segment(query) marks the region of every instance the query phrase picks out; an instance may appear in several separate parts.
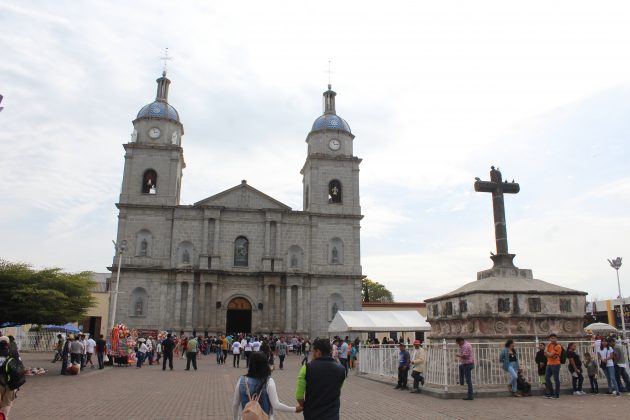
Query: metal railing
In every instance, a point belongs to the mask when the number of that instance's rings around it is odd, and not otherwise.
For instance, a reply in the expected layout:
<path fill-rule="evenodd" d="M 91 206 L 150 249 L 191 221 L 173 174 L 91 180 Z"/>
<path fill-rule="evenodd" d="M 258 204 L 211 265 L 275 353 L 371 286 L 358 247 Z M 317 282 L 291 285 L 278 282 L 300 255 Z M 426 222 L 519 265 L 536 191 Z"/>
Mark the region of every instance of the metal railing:
<path fill-rule="evenodd" d="M 19 330 L 15 336 L 15 340 L 18 347 L 19 351 L 34 352 L 43 352 L 47 351 L 54 352 L 58 340 L 57 337 L 58 332 L 51 331 L 29 332 L 20 332 Z"/>
<path fill-rule="evenodd" d="M 456 355 L 459 349 L 455 343 L 442 342 L 425 344 L 426 358 L 426 367 L 424 372 L 425 384 L 440 387 L 447 391 L 449 387 L 459 383 L 459 363 Z M 475 367 L 472 372 L 473 381 L 476 385 L 503 386 L 509 382 L 509 375 L 502 369 L 502 365 L 499 360 L 500 354 L 504 347 L 503 343 L 471 343 L 474 353 Z M 360 373 L 374 374 L 385 377 L 398 378 L 398 347 L 388 346 L 378 346 L 376 347 L 361 347 L 358 356 Z M 535 358 L 538 348 L 538 341 L 534 342 L 516 342 L 515 346 L 519 360 L 519 367 L 523 369 L 524 375 L 532 384 L 538 381 L 538 373 Z M 592 341 L 575 342 L 576 351 L 584 362 L 584 353 L 590 353 L 597 362 Z M 560 379 L 563 384 L 571 384 L 571 375 L 566 364 L 560 370 Z M 566 351 L 568 342 L 559 342 Z M 601 377 L 602 373 L 598 368 L 598 375 Z M 587 379 L 586 370 L 583 375 Z"/>

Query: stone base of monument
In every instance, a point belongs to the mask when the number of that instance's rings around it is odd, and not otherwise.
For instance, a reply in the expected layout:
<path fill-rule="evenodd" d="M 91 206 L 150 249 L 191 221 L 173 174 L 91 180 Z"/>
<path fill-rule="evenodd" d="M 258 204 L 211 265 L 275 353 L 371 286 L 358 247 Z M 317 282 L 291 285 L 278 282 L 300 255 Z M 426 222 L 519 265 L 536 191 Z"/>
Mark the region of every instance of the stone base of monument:
<path fill-rule="evenodd" d="M 572 340 L 584 337 L 583 327 L 587 293 L 559 286 L 534 278 L 532 270 L 516 268 L 513 263 L 514 254 L 501 254 L 492 256 L 494 263 L 493 268 L 478 272 L 476 281 L 471 282 L 447 294 L 424 300 L 427 304 L 427 319 L 431 325 L 430 340 L 444 339 L 453 340 L 459 336 L 473 342 L 490 342 L 503 341 L 509 338 L 524 341 L 533 341 L 537 338 L 544 339 L 551 333 L 556 333 L 561 340 Z"/>

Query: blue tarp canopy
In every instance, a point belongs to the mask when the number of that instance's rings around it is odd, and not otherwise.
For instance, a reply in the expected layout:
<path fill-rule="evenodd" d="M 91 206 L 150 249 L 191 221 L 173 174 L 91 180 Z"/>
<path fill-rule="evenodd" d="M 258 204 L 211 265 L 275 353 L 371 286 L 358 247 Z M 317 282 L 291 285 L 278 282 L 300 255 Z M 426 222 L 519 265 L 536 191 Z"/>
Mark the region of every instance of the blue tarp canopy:
<path fill-rule="evenodd" d="M 0 328 L 7 328 L 16 326 L 21 324 L 18 324 L 10 322 L 3 322 L 5 323 L 0 323 Z"/>
<path fill-rule="evenodd" d="M 47 325 L 43 326 L 44 331 L 45 330 L 60 331 L 76 333 L 80 332 L 79 328 L 75 325 L 71 323 L 66 324 L 62 326 L 52 325 Z"/>

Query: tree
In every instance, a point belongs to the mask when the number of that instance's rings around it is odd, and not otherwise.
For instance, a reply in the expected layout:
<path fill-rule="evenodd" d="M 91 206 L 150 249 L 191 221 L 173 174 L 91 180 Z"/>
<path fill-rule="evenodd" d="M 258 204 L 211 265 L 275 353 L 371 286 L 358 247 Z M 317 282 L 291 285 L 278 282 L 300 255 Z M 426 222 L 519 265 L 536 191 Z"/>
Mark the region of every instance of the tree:
<path fill-rule="evenodd" d="M 362 280 L 362 302 L 394 302 L 393 294 L 383 285 L 375 281 L 366 278 Z"/>
<path fill-rule="evenodd" d="M 51 268 L 40 270 L 33 269 L 30 265 L 21 263 L 12 263 L 0 259 L 0 321 L 22 324 L 63 324 L 69 322 L 76 322 L 84 316 L 88 308 L 94 306 L 94 301 L 90 292 L 95 283 L 91 279 L 91 272 L 65 273 L 59 268 Z"/>

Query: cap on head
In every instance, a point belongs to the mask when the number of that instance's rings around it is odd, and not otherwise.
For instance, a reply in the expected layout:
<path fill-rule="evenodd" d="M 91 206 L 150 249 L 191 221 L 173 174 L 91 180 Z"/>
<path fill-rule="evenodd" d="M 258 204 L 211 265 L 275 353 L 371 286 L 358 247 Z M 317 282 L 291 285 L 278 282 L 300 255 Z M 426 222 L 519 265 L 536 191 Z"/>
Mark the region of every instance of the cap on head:
<path fill-rule="evenodd" d="M 421 341 L 419 340 L 415 340 L 413 344 L 416 345 L 421 345 Z"/>
<path fill-rule="evenodd" d="M 9 338 L 6 336 L 1 336 L 0 338 L 0 342 L 7 343 L 9 343 Z"/>

